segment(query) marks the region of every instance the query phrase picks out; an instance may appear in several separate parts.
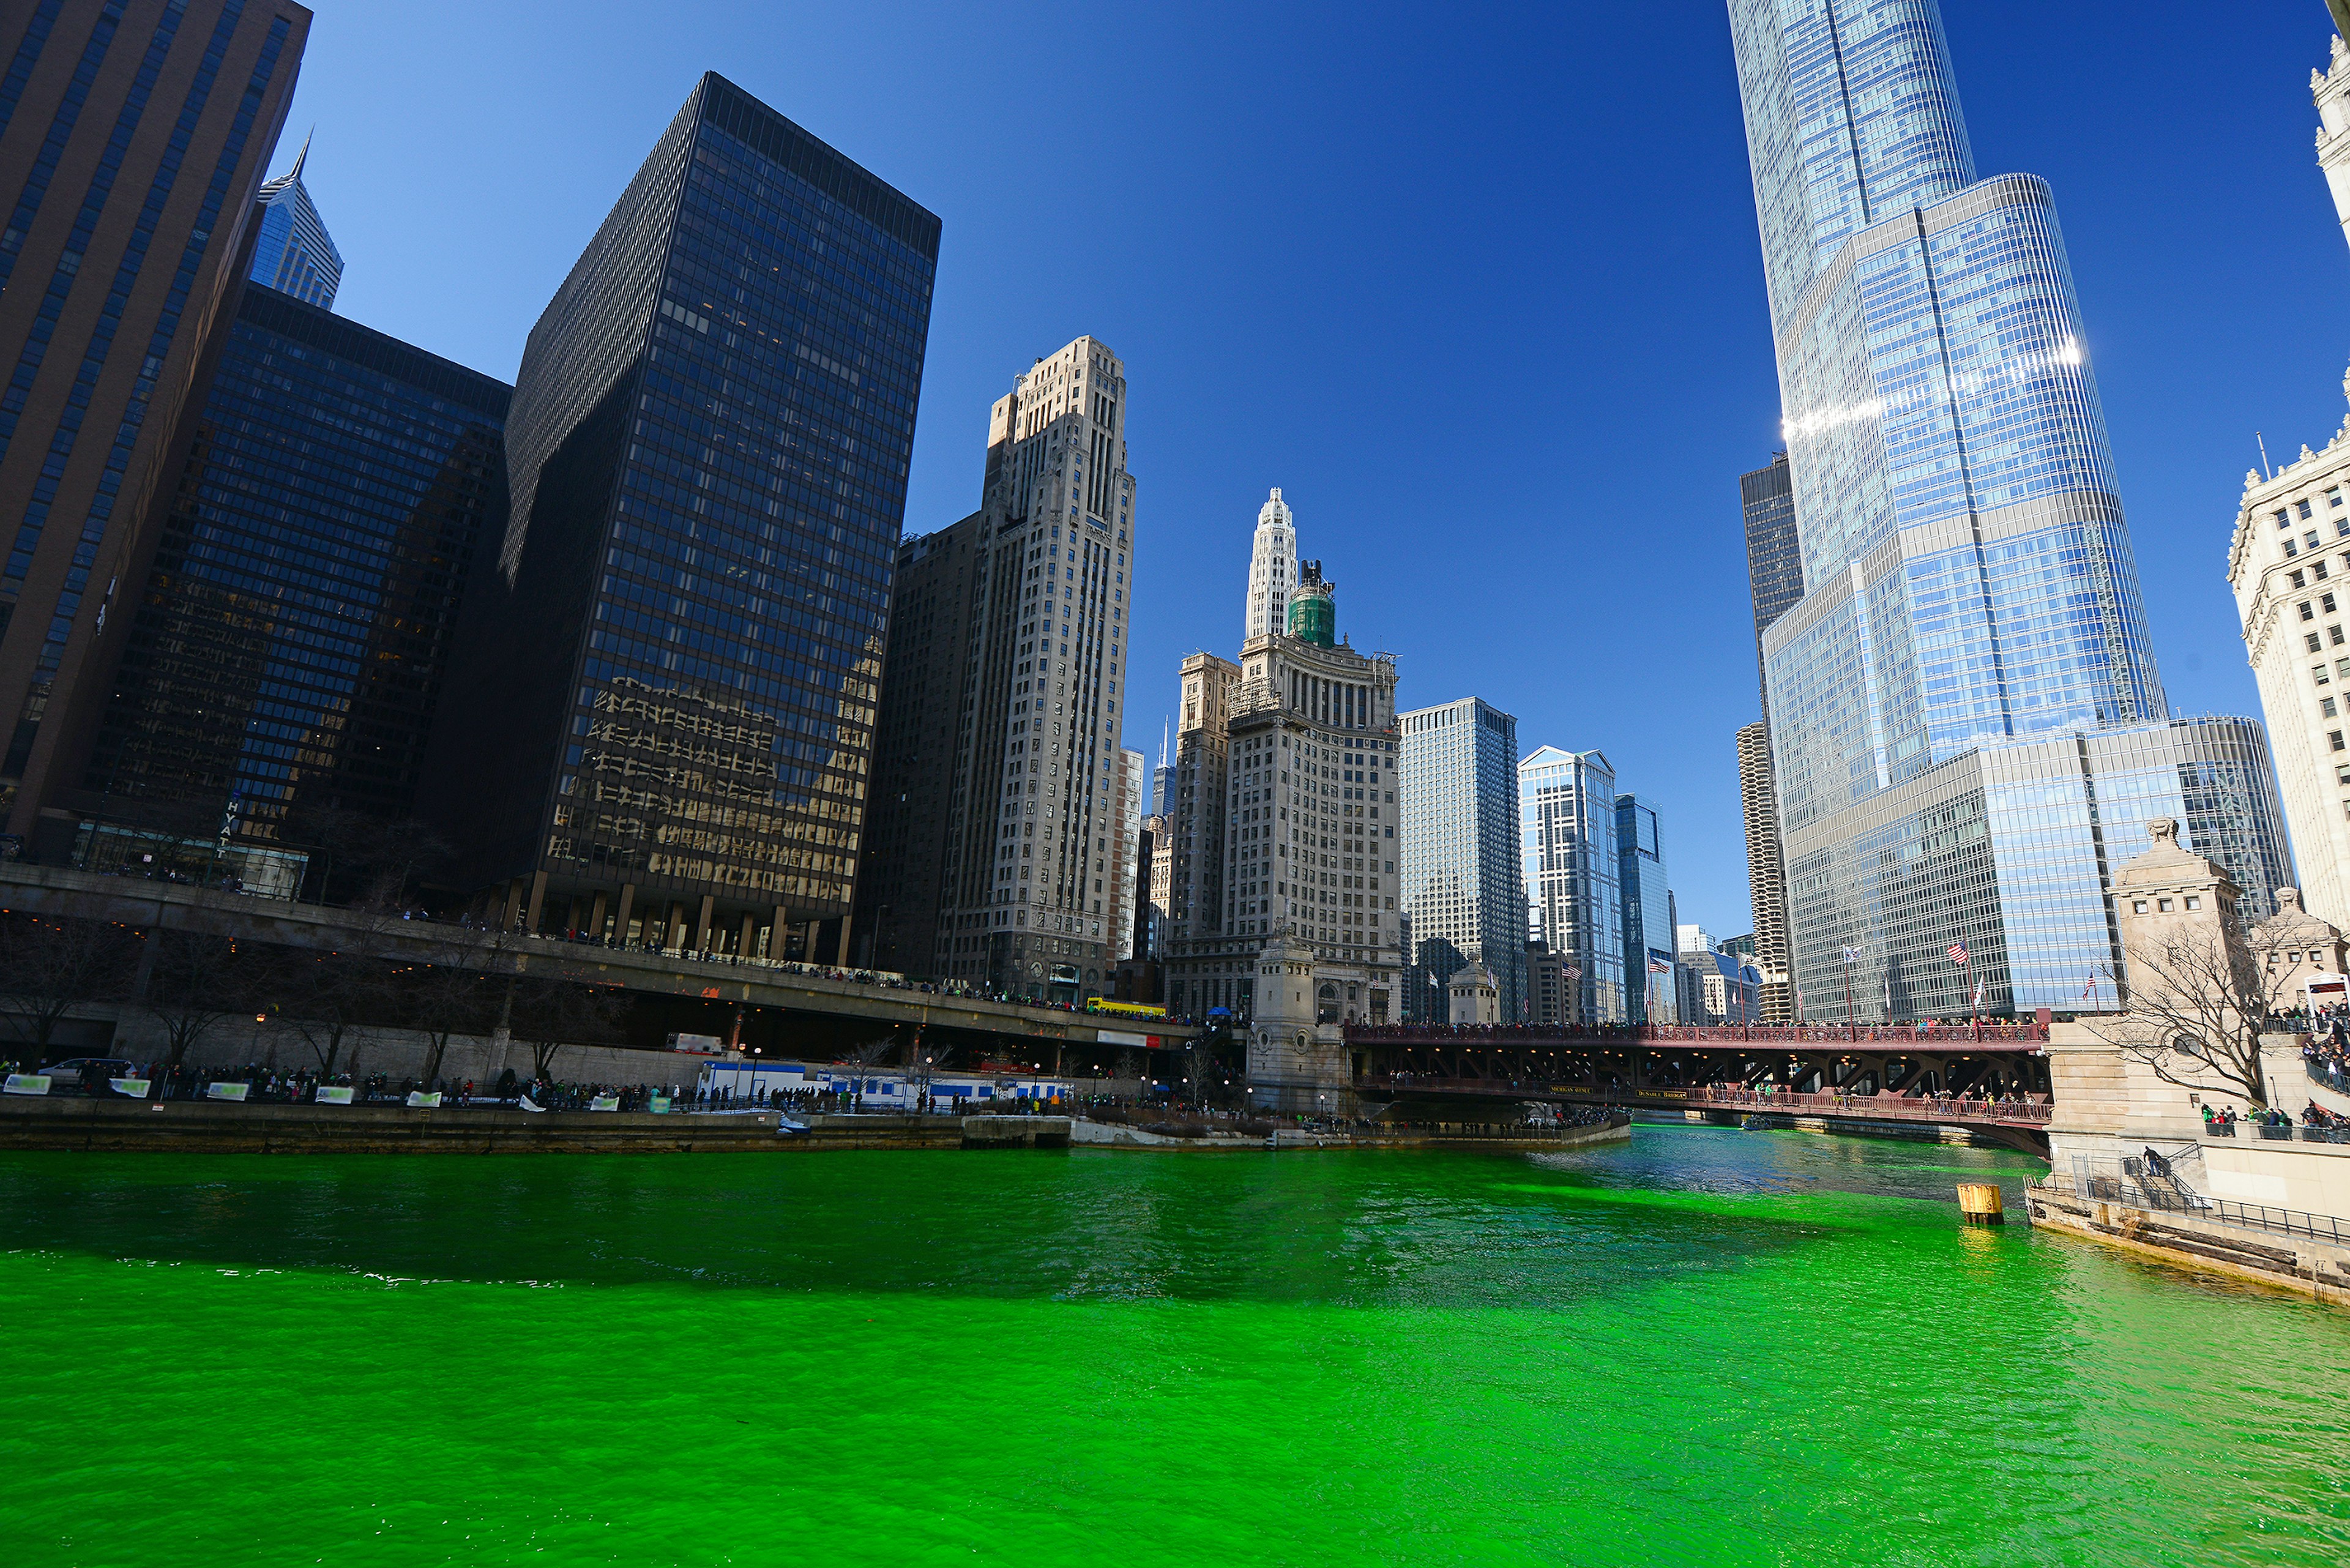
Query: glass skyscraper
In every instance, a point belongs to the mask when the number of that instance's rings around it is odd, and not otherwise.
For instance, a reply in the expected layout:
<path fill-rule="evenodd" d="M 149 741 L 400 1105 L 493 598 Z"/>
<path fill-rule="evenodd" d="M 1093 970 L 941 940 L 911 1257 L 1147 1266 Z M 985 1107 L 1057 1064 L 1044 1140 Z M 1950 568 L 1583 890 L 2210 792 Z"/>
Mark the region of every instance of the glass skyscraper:
<path fill-rule="evenodd" d="M 1615 798 L 1627 1021 L 1638 1024 L 1678 1022 L 1677 936 L 1658 813 L 1637 794 L 1622 794 Z"/>
<path fill-rule="evenodd" d="M 1482 962 L 1497 981 L 1500 1021 L 1517 1023 L 1526 1017 L 1526 894 L 1516 841 L 1520 832 L 1515 719 L 1478 698 L 1399 715 L 1403 815 L 1400 862 L 1406 953 L 1403 1006 L 1408 1022 L 1444 1022 L 1448 1016 L 1448 983 L 1472 959 Z"/>
<path fill-rule="evenodd" d="M 502 534 L 506 517 L 503 431 L 511 388 L 267 287 L 249 284 L 224 338 L 173 488 L 153 564 L 134 598 L 135 617 L 83 790 L 110 823 L 181 816 L 209 830 L 234 797 L 241 837 L 302 842 L 304 810 L 328 807 L 396 819 L 411 810 L 431 722 L 442 692 L 457 611 L 479 544 Z"/>
<path fill-rule="evenodd" d="M 32 0 L 5 7 L 0 49 L 12 49 L 0 89 L 0 518 L 6 519 L 6 558 L 0 562 L 0 721 L 12 723 L 0 767 L 6 850 L 54 863 L 70 856 L 80 818 L 75 803 L 131 618 L 120 601 L 151 553 L 174 467 L 168 455 L 192 410 L 202 348 L 234 306 L 258 186 L 293 89 L 311 12 L 257 0 Z"/>
<path fill-rule="evenodd" d="M 262 185 L 258 193 L 260 221 L 249 277 L 255 282 L 324 308 L 332 308 L 344 264 L 302 179 L 309 147 L 307 139 L 288 172 Z"/>
<path fill-rule="evenodd" d="M 1519 763 L 1522 876 L 1531 904 L 1529 936 L 1543 941 L 1561 967 L 1567 1023 L 1627 1023 L 1627 982 L 1615 770 L 1597 751 L 1576 753 L 1544 745 Z"/>
<path fill-rule="evenodd" d="M 1742 514 L 1745 531 L 1760 674 L 1762 639 L 1771 624 L 1804 597 L 1803 561 L 1787 453 L 1775 452 L 1771 464 L 1741 476 Z"/>
<path fill-rule="evenodd" d="M 2186 838 L 2228 867 L 2258 914 L 2286 873 L 2279 816 L 2259 728 L 2235 721 L 2170 722 L 2152 653 L 2084 332 L 2049 189 L 2031 175 L 1977 178 L 1935 0 L 1847 0 L 1797 8 L 1772 0 L 1730 0 L 1780 377 L 1804 594 L 1762 634 L 1773 762 L 1790 900 L 1794 985 L 1818 1012 L 1847 943 L 1862 949 L 1856 995 L 1878 1009 L 1889 986 L 1895 1015 L 1965 1010 L 1980 981 L 1986 1012 L 2080 1005 L 2089 971 L 2120 963 L 2102 876 L 2143 844 L 2141 805 L 2181 799 Z M 1963 938 L 1971 958 L 1962 971 L 1945 952 Z"/>
<path fill-rule="evenodd" d="M 427 813 L 462 844 L 471 888 L 504 920 L 690 950 L 846 960 L 896 545 L 899 537 L 940 234 L 937 217 L 720 77 L 703 76 L 530 333 L 507 425 L 510 523 L 466 609 L 450 716 L 438 733 Z"/>

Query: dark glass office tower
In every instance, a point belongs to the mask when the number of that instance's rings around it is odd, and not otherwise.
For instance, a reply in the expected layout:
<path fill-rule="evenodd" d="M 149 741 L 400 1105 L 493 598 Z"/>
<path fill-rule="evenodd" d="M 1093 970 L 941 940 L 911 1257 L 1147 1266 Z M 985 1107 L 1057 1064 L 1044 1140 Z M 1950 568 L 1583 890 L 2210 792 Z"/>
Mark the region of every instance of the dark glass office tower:
<path fill-rule="evenodd" d="M 1737 744 L 1750 877 L 1750 898 L 1762 981 L 1762 1003 L 1764 1022 L 1782 1024 L 1792 1018 L 1791 965 L 1783 847 L 1769 739 L 1769 697 L 1762 639 L 1771 626 L 1804 597 L 1800 535 L 1788 457 L 1784 451 L 1774 453 L 1771 464 L 1741 476 L 1742 510 L 1747 545 L 1763 722 L 1740 730 Z"/>
<path fill-rule="evenodd" d="M 8 831 L 42 859 L 68 854 L 78 819 L 56 796 L 78 784 L 129 621 L 115 600 L 140 576 L 152 546 L 153 492 L 172 482 L 163 452 L 178 426 L 200 348 L 230 309 L 251 249 L 253 199 L 291 92 L 311 13 L 282 0 L 15 0 L 0 9 L 0 801 Z"/>
<path fill-rule="evenodd" d="M 423 809 L 463 846 L 464 891 L 503 919 L 690 950 L 845 958 L 895 554 L 900 529 L 940 232 L 939 219 L 715 74 L 704 76 L 544 312 L 528 339 L 507 431 L 512 514 L 500 555 L 472 596 Z"/>
<path fill-rule="evenodd" d="M 1772 623 L 1804 597 L 1804 584 L 1801 548 L 1787 453 L 1776 452 L 1770 465 L 1741 476 L 1742 510 L 1746 537 L 1758 658 L 1758 680 L 1762 678 L 1762 638 Z"/>
<path fill-rule="evenodd" d="M 135 596 L 130 637 L 84 784 L 84 807 L 112 824 L 166 826 L 180 818 L 219 820 L 228 800 L 238 800 L 241 837 L 307 843 L 326 807 L 395 819 L 411 810 L 474 547 L 494 548 L 506 519 L 503 432 L 511 388 L 269 287 L 247 285 L 183 449 L 151 570 Z"/>

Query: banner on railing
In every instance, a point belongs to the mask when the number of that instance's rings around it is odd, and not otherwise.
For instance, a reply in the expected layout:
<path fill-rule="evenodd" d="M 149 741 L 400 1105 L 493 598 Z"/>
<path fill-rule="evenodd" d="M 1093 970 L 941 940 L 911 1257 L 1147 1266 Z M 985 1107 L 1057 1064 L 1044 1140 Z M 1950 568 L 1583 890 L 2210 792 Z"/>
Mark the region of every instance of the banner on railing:
<path fill-rule="evenodd" d="M 518 1097 L 519 1107 L 525 1112 L 534 1113 L 543 1113 L 545 1108 L 533 1101 L 526 1094 Z"/>
<path fill-rule="evenodd" d="M 50 1092 L 51 1079 L 47 1075 L 26 1075 L 11 1073 L 5 1078 L 5 1094 L 24 1096 L 46 1096 Z"/>
<path fill-rule="evenodd" d="M 615 1112 L 619 1110 L 619 1098 L 614 1096 L 605 1096 L 593 1098 L 588 1107 L 590 1111 L 602 1112 Z"/>
<path fill-rule="evenodd" d="M 650 1097 L 650 1109 L 652 1114 L 666 1114 L 671 1110 L 671 1099 L 665 1096 L 657 1096 Z"/>
<path fill-rule="evenodd" d="M 124 1097 L 140 1100 L 147 1099 L 151 1090 L 151 1083 L 149 1079 L 128 1077 L 117 1077 L 109 1080 L 109 1085 L 116 1094 Z"/>
<path fill-rule="evenodd" d="M 318 1104 L 348 1106 L 354 1103 L 354 1087 L 349 1085 L 320 1085 L 315 1090 L 315 1102 Z"/>
<path fill-rule="evenodd" d="M 439 1108 L 442 1103 L 442 1096 L 441 1092 L 430 1092 L 411 1091 L 407 1097 L 406 1106 L 415 1108 Z"/>
<path fill-rule="evenodd" d="M 217 1100 L 234 1102 L 245 1102 L 251 1087 L 248 1084 L 238 1082 L 234 1083 L 211 1083 L 206 1085 L 206 1097 Z"/>

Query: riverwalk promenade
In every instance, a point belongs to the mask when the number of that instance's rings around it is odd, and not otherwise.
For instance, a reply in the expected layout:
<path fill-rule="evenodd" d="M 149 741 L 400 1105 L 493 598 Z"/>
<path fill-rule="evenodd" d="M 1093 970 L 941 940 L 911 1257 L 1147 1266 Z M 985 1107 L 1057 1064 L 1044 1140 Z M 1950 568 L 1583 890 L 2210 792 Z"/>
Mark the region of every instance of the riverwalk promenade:
<path fill-rule="evenodd" d="M 1555 1148 L 1628 1137 L 1628 1115 L 1556 1127 L 1497 1121 L 1455 1121 L 1403 1127 L 1253 1125 L 1245 1131 L 1181 1116 L 1103 1120 L 1060 1115 L 787 1114 L 770 1110 L 642 1112 L 529 1111 L 504 1105 L 431 1107 L 380 1105 L 250 1104 L 63 1097 L 0 1099 L 0 1150 L 213 1153 L 609 1154 L 773 1153 L 884 1148 L 1108 1147 L 1178 1153 L 1276 1149 L 1467 1147 L 1521 1149 Z"/>

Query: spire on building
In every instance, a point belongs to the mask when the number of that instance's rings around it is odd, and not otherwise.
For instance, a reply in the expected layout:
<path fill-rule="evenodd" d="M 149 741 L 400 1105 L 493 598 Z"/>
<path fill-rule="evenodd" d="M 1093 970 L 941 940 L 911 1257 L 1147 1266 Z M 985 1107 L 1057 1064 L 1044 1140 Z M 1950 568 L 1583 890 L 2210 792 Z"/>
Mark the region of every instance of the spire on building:
<path fill-rule="evenodd" d="M 1283 500 L 1281 489 L 1274 486 L 1259 514 L 1253 540 L 1243 643 L 1284 630 L 1289 597 L 1297 582 L 1296 540 L 1291 511 Z"/>
<path fill-rule="evenodd" d="M 254 281 L 331 310 L 344 264 L 301 178 L 315 127 L 288 171 L 261 186 L 257 199 L 263 213 L 250 277 Z"/>

